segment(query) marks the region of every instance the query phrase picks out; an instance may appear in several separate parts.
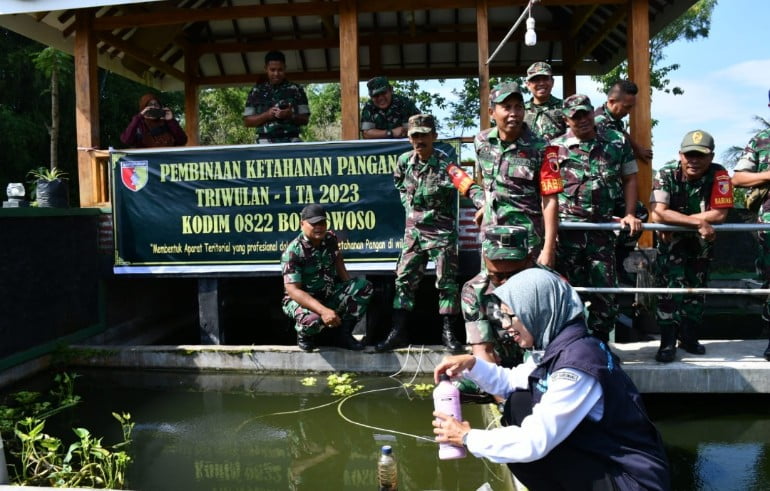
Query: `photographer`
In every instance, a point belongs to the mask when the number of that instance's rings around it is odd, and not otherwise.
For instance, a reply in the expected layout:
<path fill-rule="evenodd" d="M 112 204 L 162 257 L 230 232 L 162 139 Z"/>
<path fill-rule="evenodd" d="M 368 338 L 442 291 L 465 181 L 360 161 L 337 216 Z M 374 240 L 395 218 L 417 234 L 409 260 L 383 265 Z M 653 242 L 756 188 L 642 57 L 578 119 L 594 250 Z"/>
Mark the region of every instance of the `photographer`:
<path fill-rule="evenodd" d="M 134 148 L 141 148 L 175 146 L 184 146 L 187 142 L 187 136 L 176 120 L 172 111 L 167 107 L 163 107 L 157 96 L 151 93 L 142 96 L 139 101 L 139 112 L 132 119 L 120 138 L 123 143 Z"/>
<path fill-rule="evenodd" d="M 256 144 L 292 142 L 302 141 L 299 136 L 301 127 L 307 125 L 310 115 L 307 97 L 304 90 L 300 85 L 289 82 L 286 78 L 286 65 L 284 53 L 278 51 L 270 51 L 265 56 L 265 68 L 267 80 L 256 84 L 249 93 L 243 114 L 244 126 L 257 128 Z"/>

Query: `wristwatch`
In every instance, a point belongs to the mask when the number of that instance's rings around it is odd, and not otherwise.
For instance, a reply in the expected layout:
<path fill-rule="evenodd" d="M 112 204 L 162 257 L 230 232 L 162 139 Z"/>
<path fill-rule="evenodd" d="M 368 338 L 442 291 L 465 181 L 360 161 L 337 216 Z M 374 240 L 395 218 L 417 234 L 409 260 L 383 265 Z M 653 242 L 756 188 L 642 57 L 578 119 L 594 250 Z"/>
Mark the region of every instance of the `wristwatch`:
<path fill-rule="evenodd" d="M 467 432 L 465 432 L 463 436 L 461 441 L 463 446 L 467 448 L 467 441 L 469 433 L 469 431 Z"/>
<path fill-rule="evenodd" d="M 393 133 L 392 129 L 387 129 L 386 132 L 386 137 L 389 138 L 393 138 Z"/>

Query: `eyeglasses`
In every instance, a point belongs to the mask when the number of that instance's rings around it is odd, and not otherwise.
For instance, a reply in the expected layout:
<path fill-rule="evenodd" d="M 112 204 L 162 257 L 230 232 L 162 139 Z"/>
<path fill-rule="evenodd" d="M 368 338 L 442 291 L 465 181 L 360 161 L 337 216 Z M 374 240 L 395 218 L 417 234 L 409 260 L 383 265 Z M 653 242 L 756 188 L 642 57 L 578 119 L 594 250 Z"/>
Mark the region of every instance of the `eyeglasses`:
<path fill-rule="evenodd" d="M 502 272 L 495 272 L 487 271 L 487 276 L 494 281 L 499 283 L 505 281 L 514 275 L 518 271 Z"/>

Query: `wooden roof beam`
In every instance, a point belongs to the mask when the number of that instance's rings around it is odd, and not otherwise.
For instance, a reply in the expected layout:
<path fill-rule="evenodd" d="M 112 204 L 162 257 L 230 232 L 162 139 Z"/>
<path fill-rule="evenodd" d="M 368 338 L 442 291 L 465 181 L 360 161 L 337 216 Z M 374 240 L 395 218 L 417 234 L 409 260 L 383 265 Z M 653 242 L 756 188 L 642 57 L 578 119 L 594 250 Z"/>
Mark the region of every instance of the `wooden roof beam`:
<path fill-rule="evenodd" d="M 104 42 L 114 46 L 124 52 L 125 56 L 130 56 L 145 64 L 153 67 L 182 81 L 186 80 L 183 72 L 175 68 L 171 65 L 161 60 L 142 50 L 136 48 L 128 42 L 107 33 L 97 33 L 96 37 Z"/>
<path fill-rule="evenodd" d="M 618 7 L 615 11 L 607 20 L 602 27 L 602 29 L 598 30 L 578 51 L 577 56 L 577 60 L 582 60 L 587 56 L 601 43 L 603 39 L 609 35 L 627 15 L 627 11 L 625 7 Z"/>

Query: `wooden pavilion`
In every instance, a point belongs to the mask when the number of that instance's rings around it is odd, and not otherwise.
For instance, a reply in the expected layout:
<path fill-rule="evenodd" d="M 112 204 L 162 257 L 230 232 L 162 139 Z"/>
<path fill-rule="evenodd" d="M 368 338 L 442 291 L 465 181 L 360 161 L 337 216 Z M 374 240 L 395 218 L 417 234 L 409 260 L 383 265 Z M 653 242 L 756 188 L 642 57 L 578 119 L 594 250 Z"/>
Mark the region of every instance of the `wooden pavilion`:
<path fill-rule="evenodd" d="M 696 0 L 532 0 L 531 16 L 536 20 L 537 45 L 525 47 L 523 22 L 489 65 L 486 60 L 529 4 L 528 0 L 40 0 L 5 0 L 0 8 L 0 26 L 75 55 L 78 164 L 81 208 L 102 204 L 109 199 L 104 185 L 106 176 L 93 154 L 99 147 L 99 108 L 97 67 L 104 68 L 162 90 L 185 90 L 185 123 L 190 145 L 198 145 L 198 105 L 200 88 L 225 85 L 251 85 L 263 71 L 262 57 L 267 50 L 280 49 L 286 53 L 290 80 L 301 82 L 341 82 L 343 139 L 359 138 L 359 81 L 381 74 L 394 79 L 479 78 L 483 100 L 488 95 L 490 75 L 520 75 L 535 61 L 548 61 L 563 78 L 564 94 L 575 93 L 576 75 L 603 74 L 627 58 L 631 77 L 641 88 L 631 119 L 631 135 L 644 146 L 651 143 L 649 39 L 694 4 Z M 639 165 L 640 197 L 646 200 L 651 184 L 651 165 Z M 490 124 L 486 110 L 479 115 L 482 129 Z"/>

